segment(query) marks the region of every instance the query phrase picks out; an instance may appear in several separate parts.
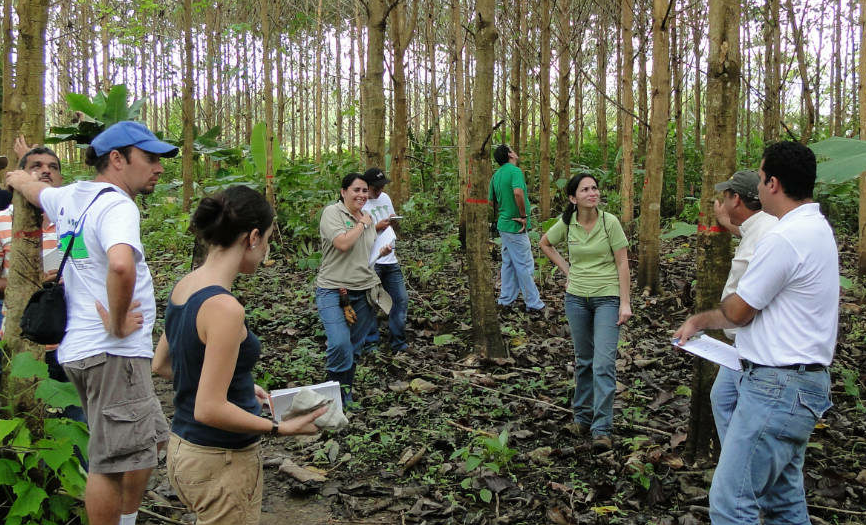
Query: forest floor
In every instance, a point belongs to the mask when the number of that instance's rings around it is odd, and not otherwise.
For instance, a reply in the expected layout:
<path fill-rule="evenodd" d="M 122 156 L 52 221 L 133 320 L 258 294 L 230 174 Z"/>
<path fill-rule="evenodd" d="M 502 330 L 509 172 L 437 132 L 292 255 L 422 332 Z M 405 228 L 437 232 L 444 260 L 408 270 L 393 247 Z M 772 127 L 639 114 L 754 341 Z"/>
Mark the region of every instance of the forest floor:
<path fill-rule="evenodd" d="M 500 312 L 501 330 L 509 348 L 509 358 L 495 362 L 479 360 L 469 349 L 470 316 L 464 262 L 454 231 L 400 240 L 398 251 L 409 291 L 408 351 L 394 355 L 385 346 L 362 357 L 355 392 L 363 410 L 349 414 L 350 426 L 339 433 L 300 439 L 264 438 L 265 480 L 262 524 L 319 524 L 434 523 L 501 524 L 647 523 L 684 525 L 709 522 L 707 497 L 714 465 L 712 460 L 688 462 L 685 458 L 693 358 L 669 345 L 672 332 L 692 310 L 695 261 L 686 237 L 663 242 L 660 295 L 643 297 L 633 291 L 634 317 L 622 331 L 618 358 L 613 451 L 592 453 L 588 438 L 572 435 L 570 400 L 573 389 L 573 352 L 563 311 L 564 277 L 550 275 L 550 265 L 543 265 L 542 298 L 551 308 L 549 319 L 531 318 L 518 309 Z M 843 292 L 832 394 L 834 403 L 812 435 L 803 472 L 813 523 L 866 523 L 866 393 L 859 391 L 866 382 L 866 303 L 862 286 Z M 324 335 L 313 303 L 313 271 L 292 269 L 277 253 L 275 264 L 237 282 L 237 295 L 245 302 L 251 329 L 261 337 L 264 347 L 258 374 L 274 388 L 324 381 Z M 161 515 L 185 522 L 193 520 L 170 490 L 163 462 L 153 480 L 145 504 Z M 177 276 L 177 261 L 151 265 L 161 305 Z M 854 278 L 854 240 L 842 238 L 842 275 Z M 157 389 L 169 418 L 173 413 L 170 384 L 157 379 Z"/>

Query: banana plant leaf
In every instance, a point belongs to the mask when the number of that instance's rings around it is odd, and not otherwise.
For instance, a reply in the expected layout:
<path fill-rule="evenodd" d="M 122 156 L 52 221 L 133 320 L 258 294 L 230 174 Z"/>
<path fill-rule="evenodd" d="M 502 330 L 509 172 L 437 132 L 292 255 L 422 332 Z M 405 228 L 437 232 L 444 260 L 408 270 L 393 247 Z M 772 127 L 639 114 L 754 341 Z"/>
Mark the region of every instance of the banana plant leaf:
<path fill-rule="evenodd" d="M 843 183 L 856 178 L 866 169 L 866 141 L 837 137 L 833 137 L 810 145 L 809 146 L 817 157 L 817 181 L 830 184 Z"/>

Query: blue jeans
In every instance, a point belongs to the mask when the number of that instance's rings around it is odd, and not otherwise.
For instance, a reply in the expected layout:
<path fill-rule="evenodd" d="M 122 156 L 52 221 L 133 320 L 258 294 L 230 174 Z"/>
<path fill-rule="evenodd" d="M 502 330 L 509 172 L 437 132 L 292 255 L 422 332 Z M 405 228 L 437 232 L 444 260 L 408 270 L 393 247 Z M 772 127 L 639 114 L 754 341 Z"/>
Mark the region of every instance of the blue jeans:
<path fill-rule="evenodd" d="M 348 291 L 350 303 L 357 316 L 357 320 L 353 325 L 349 325 L 346 320 L 343 309 L 339 304 L 339 291 L 335 289 L 326 289 L 316 287 L 316 303 L 320 318 L 323 324 L 327 338 L 326 361 L 326 370 L 337 373 L 348 371 L 353 366 L 355 359 L 361 355 L 365 337 L 369 332 L 375 321 L 374 312 L 366 298 L 366 291 Z"/>
<path fill-rule="evenodd" d="M 805 497 L 802 472 L 808 440 L 816 424 L 825 411 L 832 406 L 829 396 L 831 381 L 827 370 L 810 372 L 767 367 L 745 369 L 740 380 L 736 405 L 727 430 L 709 494 L 711 520 L 714 525 L 759 523 L 759 513 L 763 511 L 764 524 L 810 524 Z"/>
<path fill-rule="evenodd" d="M 615 363 L 619 334 L 618 318 L 620 301 L 618 296 L 586 297 L 578 297 L 566 292 L 565 301 L 565 311 L 572 337 L 575 354 L 575 391 L 573 401 L 574 421 L 589 426 L 593 435 L 610 435 L 613 425 L 613 405 L 616 386 L 616 372 Z"/>
<path fill-rule="evenodd" d="M 501 272 L 501 292 L 497 303 L 501 305 L 509 305 L 517 299 L 518 293 L 522 293 L 527 310 L 536 310 L 544 308 L 544 303 L 540 300 L 540 296 L 534 281 L 534 259 L 532 254 L 530 241 L 527 233 L 514 233 L 499 231 L 501 239 L 501 255 L 502 259 Z"/>
<path fill-rule="evenodd" d="M 711 405 L 720 444 L 724 442 L 725 436 L 732 416 L 737 404 L 738 387 L 742 373 L 723 366 L 720 366 L 710 394 Z"/>
<path fill-rule="evenodd" d="M 375 264 L 375 270 L 381 281 L 382 285 L 391 298 L 392 304 L 388 319 L 391 348 L 394 352 L 405 350 L 408 346 L 406 342 L 405 330 L 408 307 L 408 296 L 403 275 L 399 263 L 393 264 Z M 379 340 L 378 323 L 374 315 L 374 320 L 372 328 L 365 340 L 365 344 L 376 344 Z"/>

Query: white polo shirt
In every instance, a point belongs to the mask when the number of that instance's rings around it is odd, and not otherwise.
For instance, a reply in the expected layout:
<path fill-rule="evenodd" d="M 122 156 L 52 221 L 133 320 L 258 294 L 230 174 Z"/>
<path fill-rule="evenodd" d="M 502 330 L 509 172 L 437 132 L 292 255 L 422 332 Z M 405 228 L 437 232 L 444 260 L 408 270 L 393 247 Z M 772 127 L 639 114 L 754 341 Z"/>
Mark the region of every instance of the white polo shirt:
<path fill-rule="evenodd" d="M 720 299 L 724 300 L 730 294 L 735 292 L 740 279 L 744 274 L 754 255 L 758 243 L 768 231 L 778 224 L 778 218 L 763 211 L 759 211 L 746 219 L 739 227 L 741 238 L 733 257 L 729 274 Z M 738 328 L 724 330 L 725 335 L 731 340 L 735 339 Z"/>
<path fill-rule="evenodd" d="M 816 203 L 809 203 L 798 207 L 788 213 L 759 241 L 755 255 L 738 285 L 736 292 L 743 300 L 758 311 L 753 321 L 738 331 L 736 342 L 740 357 L 760 365 L 779 366 L 816 363 L 829 366 L 833 358 L 838 327 L 839 285 L 838 249 L 831 229 Z"/>

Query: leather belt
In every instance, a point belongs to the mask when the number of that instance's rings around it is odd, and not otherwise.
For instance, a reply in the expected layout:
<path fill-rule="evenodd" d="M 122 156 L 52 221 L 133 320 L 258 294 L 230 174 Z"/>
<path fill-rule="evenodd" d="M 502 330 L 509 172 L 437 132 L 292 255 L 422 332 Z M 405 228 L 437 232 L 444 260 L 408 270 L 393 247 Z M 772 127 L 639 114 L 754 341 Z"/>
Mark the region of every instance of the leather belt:
<path fill-rule="evenodd" d="M 798 370 L 802 369 L 810 372 L 821 371 L 827 368 L 824 365 L 816 363 L 808 364 L 797 364 L 776 366 L 759 364 L 751 362 L 745 359 L 740 359 L 741 365 L 744 370 L 755 368 L 761 368 L 765 367 L 782 369 L 787 370 Z"/>

